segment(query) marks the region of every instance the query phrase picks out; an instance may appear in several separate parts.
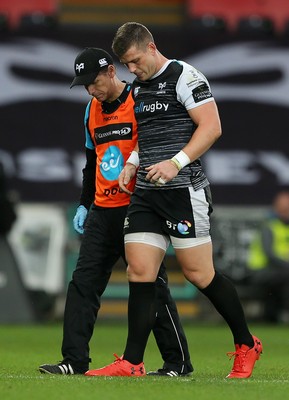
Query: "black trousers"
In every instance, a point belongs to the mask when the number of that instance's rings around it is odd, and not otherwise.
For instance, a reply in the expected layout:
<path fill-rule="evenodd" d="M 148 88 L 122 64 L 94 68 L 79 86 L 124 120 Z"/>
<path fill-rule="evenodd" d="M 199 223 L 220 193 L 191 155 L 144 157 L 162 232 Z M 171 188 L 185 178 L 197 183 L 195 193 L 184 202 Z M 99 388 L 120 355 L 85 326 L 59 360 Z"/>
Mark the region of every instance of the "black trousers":
<path fill-rule="evenodd" d="M 94 327 L 101 304 L 101 297 L 109 281 L 113 267 L 121 256 L 125 261 L 123 233 L 123 224 L 127 211 L 127 207 L 122 207 L 105 209 L 93 206 L 88 214 L 85 227 L 85 231 L 82 238 L 77 264 L 71 280 L 68 286 L 64 316 L 62 350 L 63 360 L 70 362 L 76 372 L 83 373 L 89 369 L 90 355 L 89 343 L 93 333 Z M 156 341 L 164 362 L 164 367 L 184 373 L 190 372 L 194 369 L 191 364 L 187 341 L 183 330 L 175 303 L 170 294 L 165 267 L 162 263 L 157 280 L 157 319 L 153 331 Z"/>

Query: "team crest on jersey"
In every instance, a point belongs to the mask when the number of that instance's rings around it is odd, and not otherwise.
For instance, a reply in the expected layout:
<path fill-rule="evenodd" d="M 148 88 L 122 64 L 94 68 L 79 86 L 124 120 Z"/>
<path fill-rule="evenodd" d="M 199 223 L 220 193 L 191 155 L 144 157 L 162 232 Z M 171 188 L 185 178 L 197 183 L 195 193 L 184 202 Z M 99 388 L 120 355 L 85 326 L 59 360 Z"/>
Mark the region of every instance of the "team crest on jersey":
<path fill-rule="evenodd" d="M 165 82 L 163 83 L 159 83 L 158 86 L 158 90 L 156 94 L 161 94 L 166 93 L 165 88 L 166 88 L 166 84 L 168 83 Z"/>

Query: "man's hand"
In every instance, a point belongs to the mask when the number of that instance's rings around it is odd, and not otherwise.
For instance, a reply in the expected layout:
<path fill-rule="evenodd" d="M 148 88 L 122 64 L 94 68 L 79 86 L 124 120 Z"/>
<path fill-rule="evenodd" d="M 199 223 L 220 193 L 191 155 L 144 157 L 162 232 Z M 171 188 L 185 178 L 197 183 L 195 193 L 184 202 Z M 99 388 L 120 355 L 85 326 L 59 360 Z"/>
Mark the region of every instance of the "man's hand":
<path fill-rule="evenodd" d="M 87 216 L 88 210 L 82 205 L 80 205 L 77 209 L 76 213 L 73 219 L 73 224 L 74 228 L 78 233 L 83 234 L 84 232 L 84 224 Z"/>
<path fill-rule="evenodd" d="M 119 187 L 126 193 L 131 195 L 132 193 L 131 191 L 127 189 L 127 186 L 135 176 L 137 167 L 133 164 L 129 163 L 127 163 L 119 175 L 118 182 L 119 180 Z"/>
<path fill-rule="evenodd" d="M 146 179 L 157 186 L 161 186 L 172 180 L 177 175 L 179 171 L 178 169 L 171 160 L 166 160 L 159 163 L 150 166 L 145 169 L 149 172 L 146 176 Z"/>

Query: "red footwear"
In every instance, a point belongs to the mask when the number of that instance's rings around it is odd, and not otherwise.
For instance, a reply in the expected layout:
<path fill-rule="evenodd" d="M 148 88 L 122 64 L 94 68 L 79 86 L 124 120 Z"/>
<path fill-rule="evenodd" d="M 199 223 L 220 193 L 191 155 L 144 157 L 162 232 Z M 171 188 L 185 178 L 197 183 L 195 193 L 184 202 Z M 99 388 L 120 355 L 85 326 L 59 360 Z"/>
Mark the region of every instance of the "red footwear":
<path fill-rule="evenodd" d="M 251 348 L 244 344 L 240 346 L 236 344 L 236 351 L 226 354 L 231 358 L 235 356 L 233 367 L 230 373 L 226 378 L 248 378 L 251 376 L 256 360 L 258 360 L 263 349 L 261 341 L 257 337 L 253 336 L 254 346 Z"/>
<path fill-rule="evenodd" d="M 143 362 L 137 365 L 134 365 L 127 361 L 122 359 L 122 357 L 118 357 L 115 353 L 116 360 L 111 364 L 100 369 L 90 370 L 85 373 L 86 376 L 124 376 L 137 377 L 146 375 L 144 364 Z"/>

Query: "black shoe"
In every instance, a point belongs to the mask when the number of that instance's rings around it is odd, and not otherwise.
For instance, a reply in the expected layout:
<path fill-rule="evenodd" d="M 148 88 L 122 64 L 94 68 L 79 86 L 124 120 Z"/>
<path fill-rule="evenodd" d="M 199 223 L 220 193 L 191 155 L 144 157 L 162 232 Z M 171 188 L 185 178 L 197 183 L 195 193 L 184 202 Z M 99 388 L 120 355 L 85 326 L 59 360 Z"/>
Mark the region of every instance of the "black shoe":
<path fill-rule="evenodd" d="M 55 364 L 46 364 L 42 365 L 39 367 L 39 371 L 42 373 L 50 374 L 54 374 L 71 375 L 76 374 L 78 373 L 74 371 L 72 367 L 69 363 L 59 362 L 61 363 Z"/>
<path fill-rule="evenodd" d="M 190 376 L 191 374 L 191 372 L 187 373 L 178 373 L 177 371 L 161 368 L 155 371 L 151 371 L 147 372 L 147 375 L 154 376 L 164 376 L 175 377 L 179 377 Z"/>

